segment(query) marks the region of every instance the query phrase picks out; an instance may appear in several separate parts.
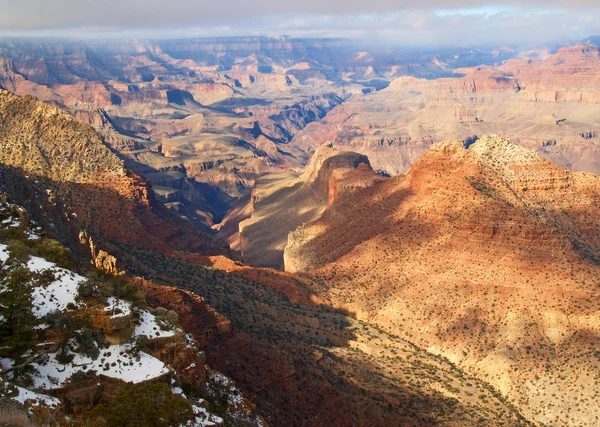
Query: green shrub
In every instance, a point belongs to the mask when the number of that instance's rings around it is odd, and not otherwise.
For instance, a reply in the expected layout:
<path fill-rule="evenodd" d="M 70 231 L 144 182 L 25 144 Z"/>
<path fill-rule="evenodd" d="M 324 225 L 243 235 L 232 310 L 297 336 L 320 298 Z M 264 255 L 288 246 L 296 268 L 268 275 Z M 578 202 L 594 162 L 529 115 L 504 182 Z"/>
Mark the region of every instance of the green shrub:
<path fill-rule="evenodd" d="M 10 255 L 9 261 L 14 262 L 21 263 L 25 263 L 29 260 L 31 253 L 32 255 L 32 250 L 28 247 L 24 241 L 18 240 L 11 240 L 8 244 L 8 248 Z"/>
<path fill-rule="evenodd" d="M 116 395 L 113 401 L 106 406 L 100 406 L 94 409 L 89 415 L 98 425 L 100 419 L 104 419 L 106 427 L 166 427 L 184 425 L 195 416 L 190 404 L 186 399 L 172 395 L 170 387 L 162 383 L 157 383 L 138 386 L 129 383 Z"/>
<path fill-rule="evenodd" d="M 34 249 L 37 254 L 48 261 L 56 264 L 61 267 L 69 269 L 73 268 L 75 263 L 74 263 L 71 251 L 60 243 L 59 241 L 52 239 L 43 239 L 34 241 Z"/>
<path fill-rule="evenodd" d="M 100 353 L 100 348 L 106 347 L 106 342 L 103 335 L 100 331 L 91 331 L 86 329 L 84 330 L 75 332 L 73 335 L 77 344 L 76 352 L 82 354 L 95 360 L 97 359 Z"/>
<path fill-rule="evenodd" d="M 27 240 L 27 237 L 25 233 L 22 229 L 12 228 L 8 228 L 0 230 L 0 238 L 8 240 L 16 240 L 23 241 Z"/>
<path fill-rule="evenodd" d="M 96 379 L 97 375 L 97 371 L 93 370 L 83 371 L 84 370 L 80 370 L 75 372 L 69 377 L 68 381 L 70 384 L 74 384 L 86 381 L 92 379 Z"/>
<path fill-rule="evenodd" d="M 108 297 L 112 296 L 121 299 L 129 301 L 136 305 L 142 304 L 143 300 L 140 295 L 137 286 L 133 283 L 127 281 L 125 276 L 121 275 L 113 275 L 97 270 L 90 272 L 88 280 L 78 286 L 78 293 L 81 298 L 87 298 L 94 297 L 100 302 L 104 303 Z"/>

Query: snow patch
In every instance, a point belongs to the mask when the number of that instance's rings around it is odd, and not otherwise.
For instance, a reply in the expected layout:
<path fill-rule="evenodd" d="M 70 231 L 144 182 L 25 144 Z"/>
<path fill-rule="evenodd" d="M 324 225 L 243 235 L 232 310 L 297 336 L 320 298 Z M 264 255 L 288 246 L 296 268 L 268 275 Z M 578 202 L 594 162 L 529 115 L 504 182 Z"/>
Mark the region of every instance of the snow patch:
<path fill-rule="evenodd" d="M 55 264 L 38 257 L 32 257 L 28 262 L 27 266 L 31 271 L 38 272 L 46 270 L 52 270 L 57 278 L 57 279 L 45 287 L 36 287 L 33 291 L 33 312 L 37 319 L 42 318 L 47 314 L 54 311 L 62 311 L 66 310 L 68 305 L 72 304 L 76 306 L 76 299 L 78 295 L 78 286 L 86 280 L 85 277 L 59 267 Z"/>
<path fill-rule="evenodd" d="M 224 420 L 220 417 L 209 413 L 205 408 L 195 405 L 191 405 L 195 415 L 195 420 L 189 421 L 186 427 L 195 427 L 214 426 L 218 424 L 222 424 Z"/>
<path fill-rule="evenodd" d="M 169 337 L 174 335 L 176 331 L 172 329 L 162 330 L 160 325 L 157 320 L 156 316 L 149 312 L 145 310 L 140 310 L 140 318 L 141 324 L 135 327 L 134 334 L 137 336 L 142 335 L 146 335 L 149 339 L 156 338 Z"/>
<path fill-rule="evenodd" d="M 125 301 L 116 298 L 111 296 L 107 300 L 107 305 L 104 309 L 104 311 L 109 311 L 113 313 L 111 317 L 114 318 L 123 317 L 131 315 L 131 304 Z"/>
<path fill-rule="evenodd" d="M 95 360 L 80 354 L 75 354 L 73 361 L 64 365 L 56 360 L 57 353 L 49 354 L 46 361 L 31 364 L 38 373 L 32 376 L 35 388 L 50 390 L 61 387 L 73 373 L 82 370 L 86 372 L 90 370 L 97 371 L 97 374 L 119 379 L 127 382 L 140 383 L 160 376 L 170 372 L 164 363 L 148 354 L 141 352 L 136 355 L 131 355 L 131 345 L 126 344 L 122 345 L 114 345 L 102 350 L 100 356 Z"/>
<path fill-rule="evenodd" d="M 8 246 L 4 244 L 0 244 L 0 261 L 5 262 L 9 259 L 9 255 Z"/>
<path fill-rule="evenodd" d="M 0 358 L 0 368 L 4 369 L 8 369 L 13 367 L 15 362 L 14 361 L 14 360 L 7 358 Z"/>
<path fill-rule="evenodd" d="M 55 408 L 60 404 L 60 400 L 54 397 L 49 396 L 34 392 L 18 386 L 15 386 L 19 394 L 11 398 L 23 404 L 29 402 L 33 406 L 45 406 Z"/>
<path fill-rule="evenodd" d="M 3 224 L 4 228 L 8 227 L 12 227 L 17 228 L 21 226 L 21 222 L 18 220 L 16 220 L 11 217 L 12 218 L 8 218 L 2 221 L 2 226 Z"/>

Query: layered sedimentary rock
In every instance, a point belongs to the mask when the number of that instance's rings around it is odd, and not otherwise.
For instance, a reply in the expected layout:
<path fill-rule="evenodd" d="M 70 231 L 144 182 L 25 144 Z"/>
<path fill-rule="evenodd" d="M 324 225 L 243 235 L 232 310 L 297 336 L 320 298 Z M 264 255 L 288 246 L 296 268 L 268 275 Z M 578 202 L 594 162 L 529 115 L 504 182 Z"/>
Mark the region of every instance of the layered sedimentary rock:
<path fill-rule="evenodd" d="M 555 54 L 543 60 L 525 59 L 511 59 L 499 66 L 485 66 L 457 69 L 454 77 L 428 80 L 411 77 L 400 77 L 392 81 L 389 87 L 372 94 L 358 95 L 335 109 L 323 120 L 310 125 L 295 137 L 294 143 L 309 151 L 328 140 L 369 156 L 374 168 L 392 174 L 405 173 L 416 160 L 434 143 L 449 139 L 471 142 L 486 134 L 495 133 L 509 138 L 515 143 L 534 150 L 544 157 L 566 168 L 578 171 L 600 172 L 600 153 L 597 147 L 598 139 L 594 132 L 598 127 L 597 105 L 600 99 L 600 58 L 597 47 L 581 44 L 561 49 Z"/>
<path fill-rule="evenodd" d="M 323 118 L 352 94 L 370 93 L 387 86 L 390 80 L 403 75 L 433 76 L 449 75 L 454 68 L 474 63 L 495 64 L 517 51 L 455 48 L 431 52 L 399 50 L 380 50 L 348 40 L 251 37 L 140 41 L 136 40 L 82 41 L 76 40 L 14 39 L 0 40 L 0 86 L 19 95 L 31 95 L 60 106 L 97 129 L 108 144 L 127 160 L 127 166 L 151 180 L 157 190 L 158 199 L 175 213 L 205 231 L 221 221 L 251 190 L 257 177 L 303 167 L 311 156 L 289 141 L 309 124 Z"/>
<path fill-rule="evenodd" d="M 340 151 L 327 144 L 317 150 L 303 173 L 299 175 L 290 173 L 269 176 L 259 181 L 251 196 L 251 217 L 239 223 L 240 249 L 244 261 L 254 266 L 270 267 L 281 269 L 283 265 L 283 250 L 287 242 L 287 234 L 299 226 L 319 218 L 323 211 L 337 200 L 349 196 L 355 189 L 371 185 L 380 178 L 371 168 L 367 156 L 347 151 Z"/>
<path fill-rule="evenodd" d="M 595 373 L 598 367 L 596 336 L 600 327 L 595 289 L 599 275 L 600 231 L 598 204 L 600 200 L 600 177 L 591 174 L 570 172 L 542 159 L 539 155 L 496 136 L 484 137 L 467 148 L 460 141 L 435 144 L 411 169 L 407 176 L 385 181 L 355 193 L 352 199 L 334 205 L 318 220 L 291 233 L 285 252 L 286 271 L 313 271 L 321 282 L 319 295 L 369 321 L 447 357 L 493 385 L 522 409 L 528 418 L 544 423 L 595 425 Z M 551 397 L 561 389 L 561 400 Z"/>

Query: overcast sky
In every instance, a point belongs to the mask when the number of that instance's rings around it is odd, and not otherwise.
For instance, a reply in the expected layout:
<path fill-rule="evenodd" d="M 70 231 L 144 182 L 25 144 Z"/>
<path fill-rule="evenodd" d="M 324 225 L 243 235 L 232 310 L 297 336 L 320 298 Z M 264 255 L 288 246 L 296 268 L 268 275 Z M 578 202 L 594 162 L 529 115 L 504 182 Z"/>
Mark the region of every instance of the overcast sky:
<path fill-rule="evenodd" d="M 493 43 L 530 44 L 579 39 L 600 32 L 600 5 L 598 0 L 512 0 L 495 3 L 467 0 L 246 0 L 0 0 L 0 35 L 18 35 L 161 38 L 207 36 L 250 35 L 329 37 L 351 37 L 404 45 L 473 45 Z"/>

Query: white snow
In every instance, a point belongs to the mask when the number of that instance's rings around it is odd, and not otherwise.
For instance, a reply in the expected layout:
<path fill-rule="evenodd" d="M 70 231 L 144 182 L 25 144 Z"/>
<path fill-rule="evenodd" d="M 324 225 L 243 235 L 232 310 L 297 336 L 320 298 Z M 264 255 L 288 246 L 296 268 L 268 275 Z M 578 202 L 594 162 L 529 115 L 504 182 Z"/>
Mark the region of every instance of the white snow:
<path fill-rule="evenodd" d="M 2 221 L 2 225 L 6 227 L 3 228 L 9 227 L 13 227 L 16 228 L 20 226 L 21 224 L 21 223 L 18 219 L 14 219 L 11 217 L 12 218 L 8 218 Z"/>
<path fill-rule="evenodd" d="M 8 260 L 9 256 L 8 246 L 4 244 L 0 244 L 0 261 L 5 262 Z"/>
<path fill-rule="evenodd" d="M 220 417 L 210 413 L 204 408 L 196 405 L 192 405 L 193 410 L 195 415 L 195 419 L 187 423 L 187 427 L 195 427 L 214 426 L 218 424 L 222 424 L 224 420 Z"/>
<path fill-rule="evenodd" d="M 194 337 L 191 334 L 187 333 L 186 334 L 187 348 L 192 348 L 197 349 L 197 344 Z"/>
<path fill-rule="evenodd" d="M 218 372 L 214 371 L 210 374 L 210 379 L 216 383 L 222 386 L 227 387 L 231 385 L 231 382 L 229 378 L 228 378 L 224 375 Z"/>
<path fill-rule="evenodd" d="M 243 404 L 243 400 L 241 394 L 237 388 L 233 388 L 231 389 L 228 395 L 229 399 L 228 399 L 230 403 L 237 407 L 238 405 L 242 405 Z"/>
<path fill-rule="evenodd" d="M 4 369 L 8 369 L 14 366 L 14 360 L 7 358 L 0 358 L 0 368 Z"/>
<path fill-rule="evenodd" d="M 38 240 L 40 239 L 39 235 L 32 231 L 28 231 L 30 232 L 27 232 L 27 236 L 28 240 Z"/>
<path fill-rule="evenodd" d="M 134 332 L 136 336 L 142 335 L 146 335 L 149 339 L 155 338 L 159 338 L 173 336 L 175 333 L 175 331 L 171 329 L 166 330 L 162 330 L 157 320 L 156 316 L 149 312 L 145 310 L 140 310 L 140 318 L 141 324 L 136 326 Z"/>
<path fill-rule="evenodd" d="M 107 305 L 104 309 L 104 311 L 109 311 L 113 312 L 112 318 L 122 317 L 131 315 L 131 304 L 125 301 L 116 298 L 111 296 L 107 300 Z"/>
<path fill-rule="evenodd" d="M 23 404 L 28 400 L 34 406 L 39 406 L 41 405 L 51 407 L 56 407 L 60 404 L 60 400 L 54 397 L 49 396 L 37 393 L 18 386 L 15 386 L 19 394 L 11 399 L 18 401 Z"/>
<path fill-rule="evenodd" d="M 58 267 L 54 264 L 42 258 L 32 256 L 28 262 L 27 267 L 32 271 L 39 272 L 48 269 L 54 269 Z M 69 270 L 60 269 L 66 272 Z"/>
<path fill-rule="evenodd" d="M 131 354 L 131 348 L 129 344 L 111 346 L 107 349 L 102 349 L 100 355 L 95 361 L 90 358 L 80 354 L 76 354 L 72 362 L 64 365 L 56 360 L 56 353 L 49 354 L 46 362 L 32 363 L 32 365 L 38 373 L 32 376 L 35 388 L 44 389 L 54 389 L 62 386 L 71 375 L 80 370 L 86 371 L 95 370 L 97 374 L 120 379 L 126 382 L 138 383 L 158 377 L 169 372 L 164 363 L 150 355 L 142 352 L 138 353 L 137 357 Z"/>
<path fill-rule="evenodd" d="M 247 407 L 245 403 L 240 390 L 234 386 L 234 384 L 231 379 L 230 379 L 221 373 L 216 371 L 210 371 L 209 378 L 210 381 L 207 384 L 207 389 L 209 393 L 215 393 L 215 384 L 226 389 L 228 403 L 230 407 L 233 407 L 239 409 Z"/>
<path fill-rule="evenodd" d="M 27 265 L 31 271 L 38 272 L 49 269 L 53 271 L 57 279 L 45 287 L 36 287 L 33 291 L 33 309 L 34 315 L 38 318 L 42 318 L 47 314 L 53 311 L 64 311 L 70 303 L 76 305 L 76 298 L 78 295 L 78 285 L 86 280 L 85 277 L 59 267 L 52 263 L 41 258 L 32 256 Z"/>

